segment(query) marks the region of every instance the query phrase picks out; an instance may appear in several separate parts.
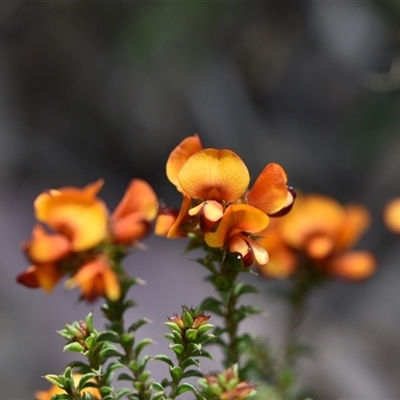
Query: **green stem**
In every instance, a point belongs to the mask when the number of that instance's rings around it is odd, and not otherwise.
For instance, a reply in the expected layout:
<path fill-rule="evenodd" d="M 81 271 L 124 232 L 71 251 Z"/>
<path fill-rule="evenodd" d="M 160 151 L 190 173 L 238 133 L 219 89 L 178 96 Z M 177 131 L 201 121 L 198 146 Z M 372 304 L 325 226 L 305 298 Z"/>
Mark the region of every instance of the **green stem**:
<path fill-rule="evenodd" d="M 151 397 L 151 392 L 147 381 L 142 379 L 142 374 L 140 370 L 138 371 L 134 366 L 138 364 L 140 360 L 134 349 L 134 332 L 128 332 L 125 326 L 125 322 L 124 315 L 126 310 L 134 306 L 134 302 L 130 300 L 126 300 L 127 294 L 131 286 L 135 284 L 135 280 L 127 277 L 121 267 L 119 271 L 121 287 L 121 296 L 119 300 L 115 301 L 110 301 L 108 298 L 102 308 L 103 313 L 109 322 L 106 326 L 106 328 L 117 333 L 120 339 L 120 344 L 125 354 L 121 361 L 131 372 L 134 379 L 133 384 L 137 392 L 136 395 L 139 400 L 149 400 Z M 131 340 L 125 340 L 128 336 Z"/>

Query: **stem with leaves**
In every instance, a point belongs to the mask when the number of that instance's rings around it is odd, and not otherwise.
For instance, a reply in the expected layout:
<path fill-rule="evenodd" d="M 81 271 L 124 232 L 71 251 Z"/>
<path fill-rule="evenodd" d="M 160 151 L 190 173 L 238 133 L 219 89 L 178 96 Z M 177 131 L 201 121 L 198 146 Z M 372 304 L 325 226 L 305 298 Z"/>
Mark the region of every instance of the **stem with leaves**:
<path fill-rule="evenodd" d="M 202 309 L 213 312 L 222 318 L 222 326 L 215 329 L 214 333 L 217 337 L 213 342 L 221 347 L 224 356 L 223 363 L 224 367 L 228 368 L 235 364 L 239 364 L 239 378 L 246 378 L 242 372 L 245 368 L 245 366 L 240 365 L 240 356 L 244 353 L 245 349 L 251 346 L 253 339 L 248 333 L 239 334 L 239 325 L 248 316 L 261 313 L 259 309 L 255 307 L 246 305 L 240 305 L 239 300 L 241 296 L 247 293 L 258 293 L 257 289 L 251 285 L 236 281 L 240 273 L 249 271 L 235 255 L 230 253 L 224 254 L 220 251 L 207 249 L 209 253 L 202 259 L 196 260 L 209 270 L 211 274 L 205 279 L 213 285 L 216 290 L 218 297 L 209 297 L 204 300 L 201 306 Z"/>

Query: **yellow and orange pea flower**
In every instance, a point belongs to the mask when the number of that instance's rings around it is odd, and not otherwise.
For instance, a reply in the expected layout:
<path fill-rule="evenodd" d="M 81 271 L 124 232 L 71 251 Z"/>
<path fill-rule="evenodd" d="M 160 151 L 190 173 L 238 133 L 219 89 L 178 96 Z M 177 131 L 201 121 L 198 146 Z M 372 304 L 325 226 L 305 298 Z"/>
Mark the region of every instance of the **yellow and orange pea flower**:
<path fill-rule="evenodd" d="M 364 206 L 356 204 L 343 206 L 331 197 L 310 194 L 298 197 L 290 213 L 285 216 L 275 219 L 272 224 L 261 233 L 258 242 L 268 251 L 270 259 L 268 264 L 260 267 L 260 271 L 265 275 L 272 278 L 285 278 L 290 276 L 299 268 L 301 260 L 305 257 L 314 265 L 330 276 L 356 281 L 370 277 L 376 269 L 376 260 L 370 252 L 350 250 L 359 240 L 370 224 L 370 214 Z"/>
<path fill-rule="evenodd" d="M 35 394 L 35 400 L 51 400 L 52 397 L 59 394 L 66 394 L 66 392 L 55 385 L 53 385 L 46 391 L 37 391 Z M 93 397 L 94 400 L 97 400 L 102 398 L 102 397 L 98 389 L 90 387 L 89 387 L 82 390 L 81 394 L 86 393 L 86 394 L 90 393 Z M 73 377 L 75 386 L 76 385 L 77 385 L 82 375 L 78 374 L 74 374 Z"/>
<path fill-rule="evenodd" d="M 185 139 L 171 152 L 166 165 L 167 177 L 183 195 L 183 202 L 179 214 L 161 212 L 157 219 L 156 234 L 165 235 L 170 238 L 186 236 L 189 232 L 204 236 L 205 242 L 211 247 L 226 247 L 230 252 L 237 253 L 249 266 L 254 259 L 259 263 L 266 263 L 268 259 L 266 252 L 260 248 L 251 236 L 264 229 L 269 223 L 268 215 L 275 215 L 289 210 L 294 200 L 293 192 L 287 185 L 287 176 L 282 167 L 274 163 L 267 165 L 249 191 L 250 174 L 243 160 L 231 150 L 203 149 L 199 136 L 195 135 Z"/>
<path fill-rule="evenodd" d="M 69 187 L 47 191 L 39 195 L 34 203 L 36 219 L 45 226 L 38 224 L 34 227 L 31 239 L 22 245 L 28 259 L 32 264 L 27 270 L 18 276 L 18 282 L 29 287 L 42 287 L 46 292 L 50 292 L 61 278 L 67 274 L 72 275 L 68 287 L 80 286 L 84 298 L 90 301 L 103 294 L 114 301 L 119 297 L 120 291 L 118 279 L 107 260 L 107 249 L 114 245 L 132 246 L 148 234 L 150 224 L 157 214 L 158 204 L 157 197 L 148 183 L 139 179 L 133 179 L 130 184 L 121 201 L 111 216 L 104 202 L 98 198 L 97 194 L 103 185 L 102 179 L 83 188 Z M 44 226 L 52 231 L 50 234 Z M 89 283 L 88 277 L 94 281 Z"/>

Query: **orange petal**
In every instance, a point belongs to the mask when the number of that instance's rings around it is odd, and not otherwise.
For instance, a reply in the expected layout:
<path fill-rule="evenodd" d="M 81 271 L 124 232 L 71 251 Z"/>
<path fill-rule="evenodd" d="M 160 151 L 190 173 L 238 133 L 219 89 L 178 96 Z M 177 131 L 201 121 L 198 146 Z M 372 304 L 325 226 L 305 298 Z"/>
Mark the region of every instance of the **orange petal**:
<path fill-rule="evenodd" d="M 178 216 L 176 219 L 167 235 L 168 238 L 174 238 L 183 237 L 187 235 L 186 231 L 182 229 L 182 225 L 184 225 L 190 219 L 190 215 L 188 213 L 191 203 L 191 198 L 185 195 L 184 195 L 180 211 Z"/>
<path fill-rule="evenodd" d="M 168 214 L 160 214 L 157 216 L 154 231 L 155 234 L 159 236 L 167 236 L 167 235 L 177 218 L 177 215 L 175 215 L 170 213 Z"/>
<path fill-rule="evenodd" d="M 107 263 L 100 259 L 96 259 L 82 266 L 75 275 L 66 282 L 66 287 L 70 289 L 74 287 L 79 286 L 83 296 L 86 300 L 91 301 L 95 300 L 97 297 L 105 295 L 109 300 L 114 301 L 118 300 L 120 297 L 120 286 L 118 278 L 115 272 L 109 267 Z"/>
<path fill-rule="evenodd" d="M 37 281 L 40 287 L 42 287 L 45 292 L 51 292 L 63 275 L 58 268 L 56 264 L 41 264 L 36 266 L 35 273 Z"/>
<path fill-rule="evenodd" d="M 38 265 L 33 265 L 31 266 L 17 277 L 17 282 L 26 286 L 30 288 L 36 288 L 41 287 L 47 292 L 51 292 L 56 284 L 61 278 L 63 275 L 59 270 L 55 264 L 42 264 Z"/>
<path fill-rule="evenodd" d="M 264 248 L 256 241 L 251 238 L 248 238 L 249 246 L 250 244 L 254 257 L 255 261 L 260 265 L 264 265 L 268 263 L 269 261 L 269 255 L 265 248 Z"/>
<path fill-rule="evenodd" d="M 169 180 L 180 190 L 180 187 L 178 178 L 178 174 L 181 168 L 192 155 L 203 149 L 198 135 L 194 135 L 187 138 L 182 141 L 171 153 L 167 161 L 166 168 L 166 173 Z"/>
<path fill-rule="evenodd" d="M 262 274 L 269 278 L 280 279 L 284 279 L 289 277 L 293 274 L 296 269 L 296 260 L 293 253 L 287 252 L 283 252 L 279 253 L 275 253 L 273 254 L 269 253 L 269 260 L 267 264 L 259 266 L 259 269 Z"/>
<path fill-rule="evenodd" d="M 309 195 L 305 196 L 299 196 L 296 200 L 292 209 L 286 216 L 279 218 L 280 232 L 285 242 L 292 247 L 299 249 L 303 249 L 311 236 L 318 234 L 324 234 L 330 236 L 336 237 L 339 230 L 342 225 L 345 212 L 343 206 L 338 202 L 330 197 L 319 195 Z"/>
<path fill-rule="evenodd" d="M 376 271 L 376 261 L 373 255 L 369 252 L 357 251 L 346 253 L 334 258 L 329 264 L 329 273 L 334 276 L 348 280 L 355 281 L 362 280 L 370 277 Z"/>
<path fill-rule="evenodd" d="M 295 270 L 297 265 L 297 261 L 294 250 L 287 246 L 279 232 L 279 224 L 281 218 L 278 219 L 271 219 L 271 224 L 263 231 L 257 234 L 257 236 L 261 236 L 256 240 L 262 247 L 266 249 L 269 255 L 269 260 L 267 264 L 259 267 L 260 272 L 267 277 L 281 279 L 291 276 Z"/>
<path fill-rule="evenodd" d="M 226 243 L 228 238 L 242 232 L 251 233 L 256 233 L 266 228 L 269 222 L 269 217 L 257 208 L 243 204 L 233 204 L 227 208 L 222 218 L 216 231 L 207 233 L 205 235 L 205 242 L 211 247 L 223 247 Z"/>
<path fill-rule="evenodd" d="M 142 216 L 146 221 L 150 222 L 156 217 L 158 208 L 158 200 L 156 195 L 151 186 L 146 181 L 139 179 L 133 179 L 130 183 L 121 201 L 113 213 L 111 217 L 114 220 L 122 218 L 132 213 L 140 212 Z"/>
<path fill-rule="evenodd" d="M 319 235 L 317 234 L 312 236 L 307 240 L 306 245 L 306 251 L 311 258 L 320 259 L 326 257 L 334 251 L 335 242 L 331 236 L 323 234 Z"/>
<path fill-rule="evenodd" d="M 251 251 L 250 247 L 248 243 L 240 233 L 229 238 L 229 242 L 228 247 L 229 251 L 233 253 L 237 253 L 244 257 Z"/>
<path fill-rule="evenodd" d="M 202 211 L 204 216 L 207 220 L 215 222 L 221 219 L 223 215 L 224 212 L 223 207 L 219 202 L 211 200 L 209 200 L 201 203 L 195 207 L 191 208 L 189 211 L 189 215 L 193 216 L 196 215 L 200 214 Z"/>
<path fill-rule="evenodd" d="M 71 241 L 73 251 L 84 251 L 96 246 L 107 236 L 108 213 L 106 205 L 96 197 L 97 192 L 101 189 L 104 181 L 98 181 L 81 189 L 72 187 L 63 188 L 59 190 L 52 190 L 39 195 L 34 204 L 36 212 L 36 216 L 38 220 L 49 225 L 54 230 L 67 236 Z"/>
<path fill-rule="evenodd" d="M 294 200 L 292 193 L 288 189 L 286 184 L 287 182 L 287 177 L 285 172 L 281 166 L 275 163 L 271 163 L 266 166 L 257 179 L 252 188 L 247 195 L 247 200 L 249 204 L 263 211 L 267 214 L 274 214 L 292 204 Z"/>
<path fill-rule="evenodd" d="M 32 265 L 23 272 L 17 276 L 17 281 L 18 283 L 30 288 L 39 288 L 40 286 L 38 280 L 37 282 L 36 273 L 36 266 Z"/>
<path fill-rule="evenodd" d="M 198 152 L 191 156 L 179 171 L 178 177 L 181 188 L 190 198 L 222 201 L 223 200 L 232 203 L 241 198 L 246 192 L 249 182 L 249 173 L 245 164 L 237 154 L 229 150 L 206 149 Z"/>
<path fill-rule="evenodd" d="M 396 198 L 392 200 L 386 205 L 386 206 L 384 210 L 383 218 L 386 225 L 390 230 L 396 233 L 400 233 L 400 198 Z"/>
<path fill-rule="evenodd" d="M 51 235 L 46 232 L 41 225 L 37 225 L 33 228 L 32 239 L 24 244 L 23 247 L 30 261 L 34 263 L 50 263 L 58 261 L 69 254 L 71 250 L 71 243 L 65 236 L 58 234 Z"/>
<path fill-rule="evenodd" d="M 124 217 L 118 219 L 112 222 L 111 231 L 114 243 L 122 244 L 127 245 L 131 245 L 134 241 L 139 240 L 145 237 L 149 232 L 150 228 L 150 224 L 145 220 L 140 212 L 135 212 L 137 213 L 132 213 Z"/>
<path fill-rule="evenodd" d="M 345 212 L 344 219 L 337 238 L 337 250 L 344 250 L 349 248 L 355 245 L 358 241 L 362 234 L 366 231 L 370 224 L 371 217 L 369 212 L 367 208 L 361 205 L 348 205 L 344 207 Z"/>

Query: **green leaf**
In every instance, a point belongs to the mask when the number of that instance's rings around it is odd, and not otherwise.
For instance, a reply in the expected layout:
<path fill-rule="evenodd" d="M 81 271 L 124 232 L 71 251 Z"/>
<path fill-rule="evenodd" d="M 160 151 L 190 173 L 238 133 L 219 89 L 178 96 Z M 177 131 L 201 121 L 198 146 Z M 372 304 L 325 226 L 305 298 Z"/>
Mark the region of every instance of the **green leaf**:
<path fill-rule="evenodd" d="M 194 358 L 189 358 L 185 360 L 182 365 L 182 368 L 185 369 L 191 366 L 194 366 L 199 367 L 200 365 L 200 361 Z"/>
<path fill-rule="evenodd" d="M 86 385 L 88 382 L 89 381 L 97 376 L 97 374 L 93 373 L 87 373 L 81 377 L 77 387 L 79 393 L 88 385 Z"/>
<path fill-rule="evenodd" d="M 193 329 L 189 328 L 190 329 L 187 329 L 185 333 L 185 337 L 188 341 L 192 342 L 196 341 L 197 337 L 198 337 L 198 333 L 197 329 Z"/>
<path fill-rule="evenodd" d="M 152 388 L 155 390 L 164 392 L 162 391 L 164 391 L 164 387 L 159 383 L 157 382 L 153 382 L 152 384 Z"/>
<path fill-rule="evenodd" d="M 178 324 L 174 323 L 176 322 L 167 321 L 169 322 L 165 322 L 165 324 L 171 331 L 175 331 L 179 333 L 183 332 L 182 331 Z"/>
<path fill-rule="evenodd" d="M 208 331 L 209 331 L 209 330 L 214 328 L 214 325 L 210 324 L 205 324 L 203 325 L 202 325 L 197 328 L 199 335 L 201 335 Z"/>
<path fill-rule="evenodd" d="M 155 393 L 152 398 L 152 400 L 166 400 L 165 393 L 164 391 Z"/>
<path fill-rule="evenodd" d="M 129 329 L 128 327 L 128 332 L 134 332 L 142 326 L 148 323 L 151 323 L 152 321 L 146 318 L 142 318 L 130 325 Z"/>
<path fill-rule="evenodd" d="M 100 351 L 99 355 L 101 360 L 105 361 L 106 360 L 109 358 L 114 357 L 122 357 L 123 355 L 112 345 L 108 345 L 107 347 Z"/>
<path fill-rule="evenodd" d="M 152 357 L 148 355 L 144 355 L 146 356 L 141 357 L 138 364 L 139 371 L 142 372 L 145 368 L 147 364 L 147 363 Z"/>
<path fill-rule="evenodd" d="M 131 390 L 127 388 L 122 388 L 117 390 L 116 389 L 115 397 L 113 397 L 113 399 L 118 400 L 127 395 L 132 392 L 131 391 Z"/>
<path fill-rule="evenodd" d="M 160 354 L 153 357 L 154 360 L 162 361 L 166 363 L 170 366 L 173 367 L 174 365 L 172 361 L 168 356 L 163 354 Z"/>
<path fill-rule="evenodd" d="M 85 320 L 89 333 L 94 333 L 95 331 L 94 327 L 93 326 L 93 314 L 94 313 L 90 312 L 85 319 Z"/>
<path fill-rule="evenodd" d="M 187 351 L 190 353 L 192 353 L 196 351 L 201 351 L 202 347 L 201 344 L 195 343 L 189 343 L 187 346 Z"/>
<path fill-rule="evenodd" d="M 64 346 L 63 351 L 66 352 L 73 352 L 82 353 L 86 350 L 81 344 L 77 342 L 72 342 L 74 343 L 70 343 Z"/>
<path fill-rule="evenodd" d="M 180 344 L 172 344 L 171 346 L 170 344 L 170 349 L 174 351 L 177 355 L 179 357 L 184 356 L 182 355 L 186 352 L 185 351 L 184 347 Z"/>
<path fill-rule="evenodd" d="M 67 394 L 58 394 L 54 395 L 51 399 L 52 400 L 71 400 L 71 396 Z"/>
<path fill-rule="evenodd" d="M 176 393 L 176 395 L 179 395 L 186 392 L 190 391 L 194 393 L 198 392 L 197 391 L 196 387 L 191 384 L 187 383 L 183 383 L 177 388 Z"/>
<path fill-rule="evenodd" d="M 259 293 L 258 289 L 251 285 L 243 283 L 244 282 L 240 282 L 236 284 L 233 290 L 233 292 L 236 298 L 238 298 L 242 295 L 248 293 Z"/>
<path fill-rule="evenodd" d="M 60 376 L 52 374 L 49 374 L 44 376 L 44 378 L 52 384 L 53 384 L 59 387 L 62 386 L 63 386 L 64 378 L 63 376 Z"/>
<path fill-rule="evenodd" d="M 132 376 L 127 374 L 128 373 L 122 373 L 118 375 L 117 380 L 122 381 L 120 380 L 133 381 L 135 380 Z"/>
<path fill-rule="evenodd" d="M 198 370 L 194 370 L 193 369 L 185 371 L 182 377 L 182 378 L 197 377 L 201 377 L 205 376 Z"/>
<path fill-rule="evenodd" d="M 173 366 L 175 367 L 170 367 L 169 370 L 171 376 L 173 381 L 175 382 L 179 382 L 182 377 L 183 372 L 181 368 L 178 366 Z"/>
<path fill-rule="evenodd" d="M 200 306 L 201 309 L 204 310 L 212 312 L 217 315 L 222 316 L 224 315 L 223 308 L 223 304 L 219 300 L 212 297 L 206 297 L 208 298 L 204 299 Z"/>
<path fill-rule="evenodd" d="M 119 335 L 116 332 L 112 331 L 106 331 L 99 333 L 97 337 L 96 338 L 96 342 L 108 341 L 117 343 L 121 342 L 120 341 Z"/>
<path fill-rule="evenodd" d="M 134 350 L 137 357 L 138 357 L 140 353 L 143 348 L 154 343 L 155 342 L 151 339 L 149 338 L 145 338 L 140 341 L 139 341 L 137 345 L 136 345 Z"/>

